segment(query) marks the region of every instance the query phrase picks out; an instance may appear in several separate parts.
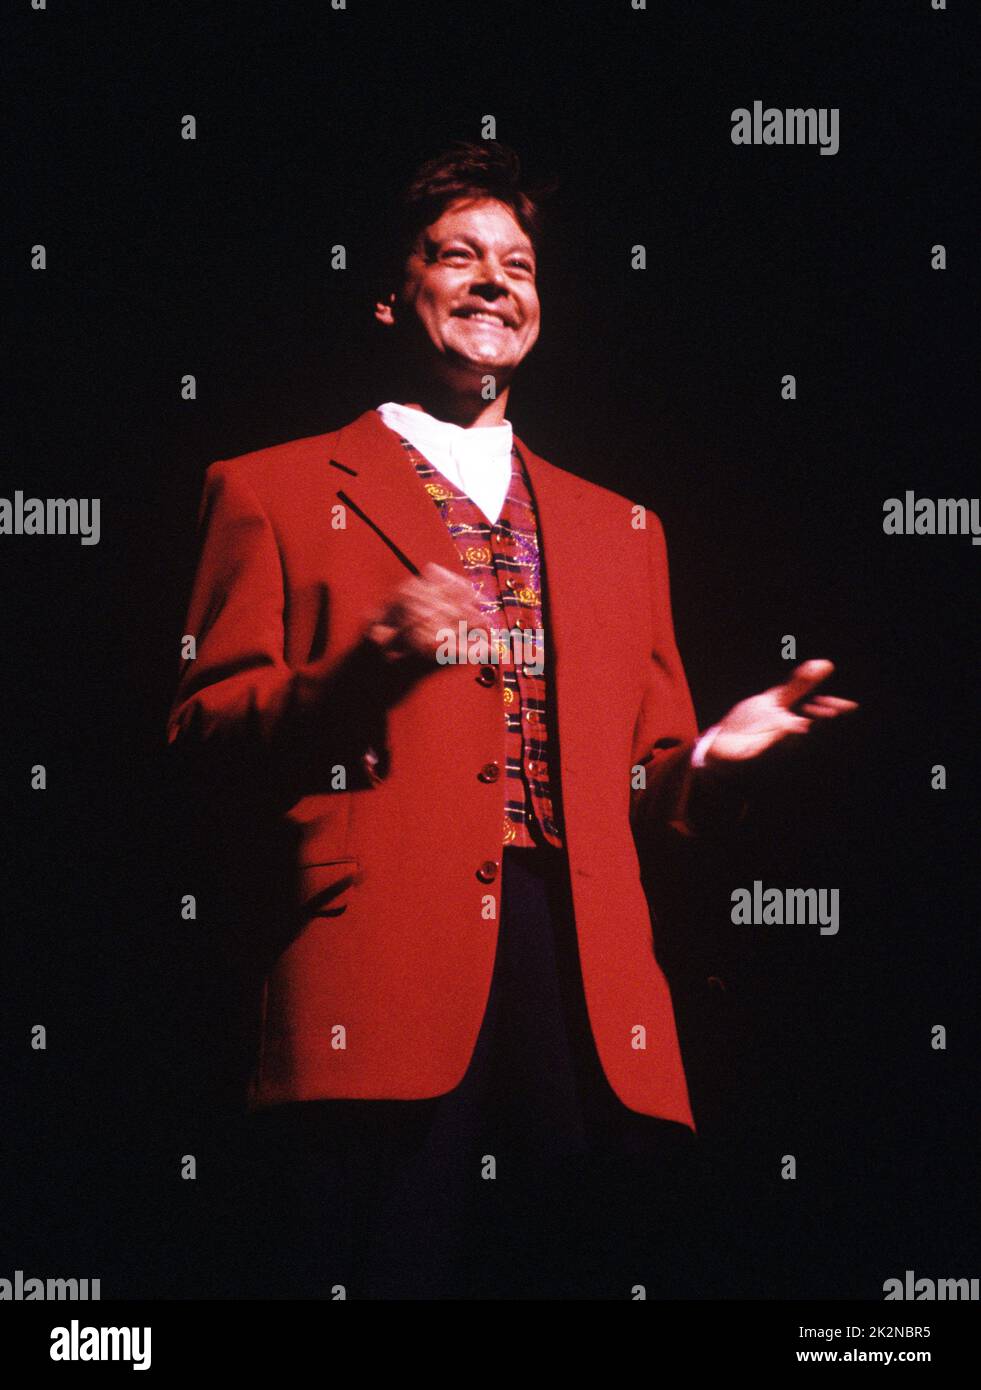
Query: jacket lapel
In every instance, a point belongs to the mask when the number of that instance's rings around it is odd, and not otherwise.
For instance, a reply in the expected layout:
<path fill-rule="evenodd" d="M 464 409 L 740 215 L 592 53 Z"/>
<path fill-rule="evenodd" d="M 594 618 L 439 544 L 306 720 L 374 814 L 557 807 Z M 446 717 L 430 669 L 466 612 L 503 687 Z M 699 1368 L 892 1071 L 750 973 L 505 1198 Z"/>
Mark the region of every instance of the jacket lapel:
<path fill-rule="evenodd" d="M 602 577 L 590 568 L 588 561 L 588 524 L 596 519 L 591 517 L 586 484 L 571 474 L 556 468 L 535 454 L 518 439 L 518 447 L 524 459 L 533 495 L 544 570 L 548 609 L 546 620 L 557 663 L 565 656 L 571 663 L 582 659 L 582 645 L 589 635 L 600 631 L 604 612 Z"/>
<path fill-rule="evenodd" d="M 411 462 L 395 434 L 386 426 L 373 408 L 333 435 L 327 469 L 340 501 L 351 507 L 412 572 L 418 572 L 428 562 L 434 562 L 455 573 L 466 576 L 461 557 L 434 503 L 419 482 Z"/>

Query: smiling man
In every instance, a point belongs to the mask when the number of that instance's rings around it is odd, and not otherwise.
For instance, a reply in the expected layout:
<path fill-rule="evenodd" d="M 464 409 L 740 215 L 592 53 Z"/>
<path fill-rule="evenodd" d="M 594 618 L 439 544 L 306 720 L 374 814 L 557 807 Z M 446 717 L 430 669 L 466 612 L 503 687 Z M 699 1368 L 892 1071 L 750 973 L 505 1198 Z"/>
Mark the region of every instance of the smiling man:
<path fill-rule="evenodd" d="M 701 737 L 674 637 L 664 534 L 656 513 L 545 462 L 514 434 L 507 413 L 513 376 L 540 336 L 541 207 L 522 187 L 517 156 L 490 142 L 456 145 L 420 169 L 404 193 L 390 281 L 373 312 L 392 345 L 406 389 L 341 429 L 211 465 L 201 506 L 202 550 L 185 632 L 196 638 L 170 714 L 169 737 L 246 825 L 252 913 L 239 924 L 239 946 L 251 962 L 258 1035 L 249 1091 L 252 1126 L 262 1135 L 263 1195 L 284 1269 L 257 1269 L 254 1291 L 324 1292 L 340 1284 L 355 1298 L 622 1296 L 652 1278 L 673 1290 L 675 1246 L 663 1245 L 668 1216 L 687 1189 L 695 1129 L 668 986 L 661 968 L 639 869 L 668 830 L 688 837 L 737 815 L 740 767 L 854 704 L 812 692 L 832 665 L 807 661 L 783 684 L 741 703 Z M 491 633 L 476 663 L 447 633 Z M 523 641 L 500 643 L 500 632 L 534 634 L 544 661 L 525 661 Z"/>
<path fill-rule="evenodd" d="M 436 391 L 447 420 L 465 427 L 503 424 L 511 377 L 538 340 L 540 321 L 535 248 L 508 206 L 492 199 L 470 198 L 453 204 L 419 235 L 407 255 L 400 293 L 392 289 L 387 300 L 377 306 L 377 317 L 385 326 L 403 328 L 402 342 L 420 370 L 419 385 L 428 395 Z M 497 390 L 488 394 L 486 382 L 475 382 L 475 373 L 491 377 Z"/>

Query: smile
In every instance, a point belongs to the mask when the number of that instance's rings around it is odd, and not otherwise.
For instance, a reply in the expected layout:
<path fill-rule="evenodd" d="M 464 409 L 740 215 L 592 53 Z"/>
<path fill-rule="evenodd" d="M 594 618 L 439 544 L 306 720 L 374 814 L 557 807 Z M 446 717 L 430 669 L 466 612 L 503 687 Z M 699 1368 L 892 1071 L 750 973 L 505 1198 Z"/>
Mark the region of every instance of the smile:
<path fill-rule="evenodd" d="M 498 316 L 490 313 L 465 311 L 455 316 L 464 318 L 468 320 L 490 325 L 500 329 L 511 328 L 511 325 L 507 323 Z"/>

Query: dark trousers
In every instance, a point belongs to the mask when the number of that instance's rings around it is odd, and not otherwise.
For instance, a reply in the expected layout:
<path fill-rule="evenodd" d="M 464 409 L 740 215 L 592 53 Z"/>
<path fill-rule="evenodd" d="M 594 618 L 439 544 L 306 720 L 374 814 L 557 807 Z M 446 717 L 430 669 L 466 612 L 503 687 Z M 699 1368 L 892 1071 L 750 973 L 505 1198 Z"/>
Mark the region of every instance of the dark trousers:
<path fill-rule="evenodd" d="M 338 1285 L 354 1298 L 631 1298 L 642 1285 L 647 1297 L 697 1297 L 705 1211 L 699 1145 L 688 1127 L 636 1114 L 624 1107 L 607 1083 L 591 1036 L 582 986 L 565 854 L 547 847 L 504 850 L 499 942 L 488 1008 L 468 1071 L 454 1091 L 433 1099 L 405 1101 L 329 1101 L 282 1106 L 248 1117 L 248 1167 L 254 1235 L 243 1262 L 244 1296 L 330 1297 Z"/>

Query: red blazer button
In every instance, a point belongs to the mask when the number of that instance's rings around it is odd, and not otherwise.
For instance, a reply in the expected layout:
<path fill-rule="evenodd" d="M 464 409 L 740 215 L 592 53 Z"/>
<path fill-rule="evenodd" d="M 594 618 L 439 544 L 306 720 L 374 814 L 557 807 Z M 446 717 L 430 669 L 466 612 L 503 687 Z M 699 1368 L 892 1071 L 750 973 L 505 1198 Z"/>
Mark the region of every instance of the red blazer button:
<path fill-rule="evenodd" d="M 489 860 L 483 862 L 477 871 L 477 876 L 480 881 L 487 883 L 491 883 L 496 879 L 500 866 L 498 861 Z"/>
<path fill-rule="evenodd" d="M 491 783 L 495 782 L 499 779 L 501 771 L 498 761 L 492 761 L 484 765 L 478 774 L 479 780 L 486 783 Z"/>

